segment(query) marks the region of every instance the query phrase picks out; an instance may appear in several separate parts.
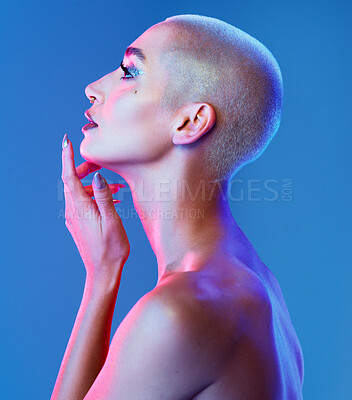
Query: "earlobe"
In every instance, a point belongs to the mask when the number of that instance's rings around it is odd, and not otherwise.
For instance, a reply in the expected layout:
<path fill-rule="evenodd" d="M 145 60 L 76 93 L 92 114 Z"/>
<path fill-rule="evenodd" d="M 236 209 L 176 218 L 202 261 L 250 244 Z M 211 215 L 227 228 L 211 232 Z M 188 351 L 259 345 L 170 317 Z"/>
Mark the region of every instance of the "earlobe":
<path fill-rule="evenodd" d="M 193 143 L 210 130 L 216 121 L 216 116 L 214 108 L 209 103 L 194 103 L 181 109 L 178 113 L 177 119 L 172 128 L 173 137 L 172 138 L 174 144 L 184 144 Z"/>

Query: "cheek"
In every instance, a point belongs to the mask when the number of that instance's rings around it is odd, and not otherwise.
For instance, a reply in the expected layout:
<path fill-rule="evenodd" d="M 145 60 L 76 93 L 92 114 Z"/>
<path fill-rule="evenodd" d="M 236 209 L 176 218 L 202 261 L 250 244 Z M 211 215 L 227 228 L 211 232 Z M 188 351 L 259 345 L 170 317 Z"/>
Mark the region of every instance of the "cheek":
<path fill-rule="evenodd" d="M 115 94 L 111 94 L 111 95 L 107 101 L 103 106 L 102 113 L 102 125 L 106 128 L 110 129 L 115 126 L 117 126 L 116 122 L 118 121 L 120 126 L 125 123 L 125 121 L 129 119 L 134 107 L 133 105 L 135 101 L 133 98 L 133 89 L 126 89 Z"/>
<path fill-rule="evenodd" d="M 147 96 L 142 92 L 133 93 L 134 89 L 130 89 L 128 94 L 127 91 L 114 98 L 110 97 L 109 102 L 105 104 L 101 116 L 101 123 L 98 129 L 99 133 L 95 138 L 94 143 L 95 151 L 103 156 L 107 160 L 124 161 L 147 161 L 160 157 L 167 150 L 168 146 L 172 145 L 172 139 L 168 140 L 167 131 L 167 127 L 165 123 L 165 115 L 162 115 L 159 108 L 159 99 L 154 92 Z"/>
<path fill-rule="evenodd" d="M 138 140 L 151 140 L 160 129 L 160 123 L 163 121 L 159 112 L 159 100 L 155 94 L 148 95 L 138 92 L 135 95 L 132 88 L 129 93 L 124 93 L 123 98 L 121 96 L 110 103 L 105 109 L 104 124 L 108 131 L 109 136 L 112 135 L 127 138 L 131 141 Z"/>

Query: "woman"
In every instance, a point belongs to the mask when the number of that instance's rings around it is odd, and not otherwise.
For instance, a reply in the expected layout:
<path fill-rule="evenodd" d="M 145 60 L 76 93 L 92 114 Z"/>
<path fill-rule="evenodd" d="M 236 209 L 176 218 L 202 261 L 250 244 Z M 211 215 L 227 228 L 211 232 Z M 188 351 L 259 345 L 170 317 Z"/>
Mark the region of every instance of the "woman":
<path fill-rule="evenodd" d="M 52 399 L 134 399 L 195 399 L 199 400 L 232 399 L 302 399 L 303 355 L 279 285 L 273 274 L 264 264 L 232 216 L 228 201 L 228 189 L 234 174 L 261 155 L 279 128 L 283 93 L 281 72 L 275 59 L 266 47 L 246 33 L 220 20 L 196 15 L 174 16 L 151 27 L 132 43 L 118 69 L 89 85 L 85 93 L 94 105 L 85 113 L 90 122 L 83 128 L 84 138 L 79 149 L 86 161 L 75 168 L 72 144 L 65 134 L 62 153 L 66 206 L 66 224 L 79 250 L 87 272 L 83 298 L 52 394 Z M 117 329 L 109 348 L 111 323 L 123 267 L 130 253 L 129 242 L 120 217 L 115 209 L 112 194 L 118 191 L 119 185 L 108 185 L 99 173 L 94 174 L 93 185 L 84 188 L 79 180 L 103 167 L 122 175 L 131 188 L 134 204 L 157 259 L 158 279 L 156 286 L 138 301 Z"/>

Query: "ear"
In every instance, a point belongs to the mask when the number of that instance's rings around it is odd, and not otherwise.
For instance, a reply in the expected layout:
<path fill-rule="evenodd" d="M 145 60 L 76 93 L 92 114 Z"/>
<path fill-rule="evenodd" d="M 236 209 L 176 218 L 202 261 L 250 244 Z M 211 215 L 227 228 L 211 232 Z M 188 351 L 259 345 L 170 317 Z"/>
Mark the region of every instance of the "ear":
<path fill-rule="evenodd" d="M 214 108 L 209 103 L 193 103 L 182 107 L 177 112 L 176 119 L 172 127 L 172 139 L 174 144 L 188 144 L 196 141 L 200 137 L 211 129 L 216 120 L 216 116 Z"/>

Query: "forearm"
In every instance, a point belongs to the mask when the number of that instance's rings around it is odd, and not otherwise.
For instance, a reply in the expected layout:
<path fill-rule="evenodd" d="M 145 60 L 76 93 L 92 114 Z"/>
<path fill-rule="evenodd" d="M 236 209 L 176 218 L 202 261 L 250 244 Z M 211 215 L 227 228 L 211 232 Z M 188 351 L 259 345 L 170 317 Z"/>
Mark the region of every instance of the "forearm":
<path fill-rule="evenodd" d="M 112 280 L 98 282 L 88 277 L 86 279 L 83 297 L 61 365 L 51 398 L 51 400 L 83 400 L 103 366 L 107 356 L 109 348 L 112 320 L 121 277 L 121 272 Z"/>

